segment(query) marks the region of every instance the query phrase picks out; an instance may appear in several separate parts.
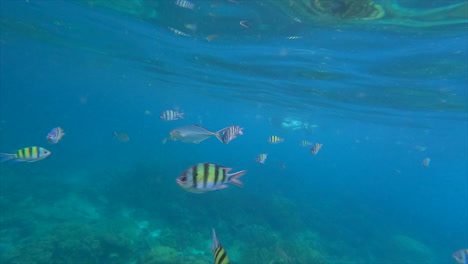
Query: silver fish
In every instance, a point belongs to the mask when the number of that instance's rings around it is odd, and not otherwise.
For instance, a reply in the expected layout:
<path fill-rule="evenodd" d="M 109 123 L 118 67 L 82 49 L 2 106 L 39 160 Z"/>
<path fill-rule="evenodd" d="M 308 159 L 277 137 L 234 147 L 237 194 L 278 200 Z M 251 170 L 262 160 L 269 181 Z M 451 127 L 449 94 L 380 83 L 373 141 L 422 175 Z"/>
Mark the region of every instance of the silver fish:
<path fill-rule="evenodd" d="M 222 143 L 222 140 L 219 135 L 219 131 L 215 133 L 208 130 L 198 125 L 189 125 L 174 129 L 174 130 L 170 131 L 168 139 L 174 141 L 179 141 L 187 143 L 195 143 L 197 144 L 213 136 L 217 137 Z M 165 141 L 162 142 L 165 143 Z"/>

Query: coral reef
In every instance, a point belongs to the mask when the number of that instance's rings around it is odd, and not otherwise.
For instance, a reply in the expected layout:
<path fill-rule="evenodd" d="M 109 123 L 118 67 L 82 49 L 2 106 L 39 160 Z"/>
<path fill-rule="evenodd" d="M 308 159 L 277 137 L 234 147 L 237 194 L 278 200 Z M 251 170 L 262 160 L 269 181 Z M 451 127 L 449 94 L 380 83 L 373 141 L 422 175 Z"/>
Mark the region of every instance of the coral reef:
<path fill-rule="evenodd" d="M 119 232 L 106 232 L 109 230 L 96 226 L 84 225 L 80 223 L 68 223 L 66 224 L 58 225 L 45 235 L 39 236 L 30 236 L 22 241 L 10 252 L 4 258 L 4 263 L 19 264 L 73 264 L 78 262 L 91 264 L 98 263 L 102 263 L 117 264 L 126 263 L 124 260 L 128 259 L 132 253 L 133 242 L 125 236 L 121 236 Z"/>

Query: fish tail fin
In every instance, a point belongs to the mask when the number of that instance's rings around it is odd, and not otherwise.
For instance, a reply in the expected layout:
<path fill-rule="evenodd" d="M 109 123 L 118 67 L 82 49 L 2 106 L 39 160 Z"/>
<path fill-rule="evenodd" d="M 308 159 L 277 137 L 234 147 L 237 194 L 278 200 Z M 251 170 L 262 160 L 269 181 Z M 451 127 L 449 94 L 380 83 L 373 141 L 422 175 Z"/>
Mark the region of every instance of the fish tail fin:
<path fill-rule="evenodd" d="M 231 183 L 240 187 L 242 187 L 244 186 L 242 182 L 238 179 L 242 176 L 247 173 L 247 170 L 243 170 L 238 172 L 237 172 L 230 175 L 230 183 Z"/>
<path fill-rule="evenodd" d="M 15 156 L 14 154 L 4 153 L 0 153 L 0 162 L 4 162 L 7 161 L 12 160 L 16 157 Z"/>
<path fill-rule="evenodd" d="M 184 113 L 178 113 L 177 117 L 178 115 L 178 118 L 184 119 Z"/>
<path fill-rule="evenodd" d="M 214 252 L 219 245 L 219 242 L 217 238 L 216 233 L 214 228 L 212 228 L 212 234 L 213 244 L 211 246 L 211 250 Z"/>
<path fill-rule="evenodd" d="M 118 135 L 116 131 L 113 131 L 113 139 L 115 139 Z"/>

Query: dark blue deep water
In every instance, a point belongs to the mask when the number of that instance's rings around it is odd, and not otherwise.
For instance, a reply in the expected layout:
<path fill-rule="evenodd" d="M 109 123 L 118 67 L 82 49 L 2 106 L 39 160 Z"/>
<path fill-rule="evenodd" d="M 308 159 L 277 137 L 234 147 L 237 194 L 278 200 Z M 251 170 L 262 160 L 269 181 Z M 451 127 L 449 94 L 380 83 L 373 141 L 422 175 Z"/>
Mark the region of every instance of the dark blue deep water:
<path fill-rule="evenodd" d="M 4 0 L 0 1 L 0 153 L 10 153 L 29 146 L 40 146 L 53 152 L 48 158 L 32 163 L 6 161 L 0 164 L 0 262 L 7 264 L 85 263 L 140 264 L 213 263 L 211 228 L 215 229 L 233 264 L 423 264 L 456 263 L 451 253 L 468 246 L 468 33 L 468 2 L 460 0 L 441 1 L 365 0 L 271 0 L 255 1 L 195 0 L 191 1 L 107 0 Z M 189 193 L 174 182 L 185 169 L 202 161 L 249 172 L 241 178 L 245 186 L 198 194 Z M 213 137 L 198 144 L 164 140 L 173 129 L 194 123 L 214 132 L 231 125 L 241 125 L 244 133 L 225 145 Z M 61 126 L 66 134 L 58 144 L 48 144 L 45 137 L 52 128 Z M 158 116 L 169 108 L 184 113 L 184 119 L 163 122 Z M 302 140 L 324 144 L 316 156 L 299 144 Z M 285 139 L 281 144 L 270 144 L 266 141 L 272 134 Z M 265 165 L 254 162 L 259 153 L 269 153 Z M 113 137 L 113 132 L 128 134 L 129 142 Z M 425 157 L 430 159 L 428 166 L 421 165 Z"/>

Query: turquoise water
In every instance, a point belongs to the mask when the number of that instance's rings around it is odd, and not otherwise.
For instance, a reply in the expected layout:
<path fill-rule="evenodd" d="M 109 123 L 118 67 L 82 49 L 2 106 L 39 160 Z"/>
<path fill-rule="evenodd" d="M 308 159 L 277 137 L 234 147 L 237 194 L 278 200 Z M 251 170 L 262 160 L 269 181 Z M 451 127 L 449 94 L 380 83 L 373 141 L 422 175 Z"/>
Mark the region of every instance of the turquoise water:
<path fill-rule="evenodd" d="M 373 19 L 315 12 L 306 1 L 193 1 L 194 9 L 183 8 L 170 1 L 16 1 L 1 1 L 0 152 L 11 153 L 28 146 L 40 146 L 52 151 L 51 157 L 32 163 L 0 162 L 0 259 L 2 263 L 133 263 L 137 264 L 212 263 L 211 231 L 214 227 L 233 264 L 418 263 L 455 263 L 450 254 L 468 246 L 468 185 L 467 4 L 462 1 L 374 1 L 386 11 L 384 17 Z M 199 162 L 210 162 L 249 172 L 241 178 L 245 186 L 200 194 L 189 193 L 177 186 L 175 180 L 185 169 Z M 244 133 L 225 146 L 213 137 L 197 144 L 170 141 L 162 143 L 172 129 L 195 123 L 213 131 L 232 125 L 242 126 Z M 49 145 L 45 138 L 51 128 L 61 126 L 67 135 L 57 144 Z M 168 108 L 185 113 L 184 119 L 166 122 L 159 119 L 159 114 Z M 324 144 L 315 157 L 298 144 L 303 140 Z M 113 137 L 113 131 L 129 134 L 130 142 L 121 142 Z M 266 141 L 273 134 L 285 139 L 284 143 L 272 145 Z M 256 164 L 255 159 L 259 153 L 269 153 L 265 164 Z M 424 158 L 431 158 L 428 168 L 421 165 Z M 196 30 L 188 29 L 185 24 L 196 25 Z M 169 27 L 189 35 L 175 34 Z M 239 21 L 247 21 L 248 28 L 240 25 Z"/>

